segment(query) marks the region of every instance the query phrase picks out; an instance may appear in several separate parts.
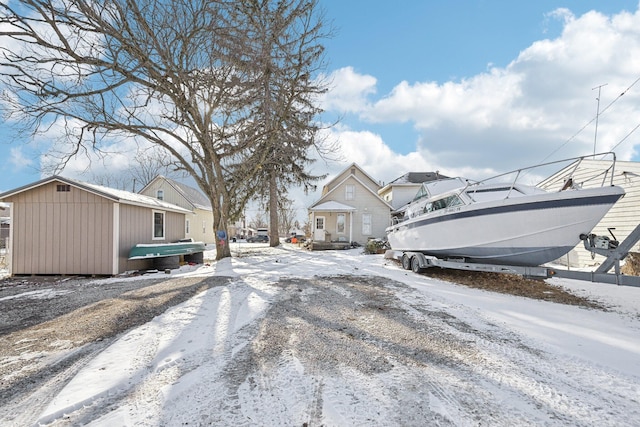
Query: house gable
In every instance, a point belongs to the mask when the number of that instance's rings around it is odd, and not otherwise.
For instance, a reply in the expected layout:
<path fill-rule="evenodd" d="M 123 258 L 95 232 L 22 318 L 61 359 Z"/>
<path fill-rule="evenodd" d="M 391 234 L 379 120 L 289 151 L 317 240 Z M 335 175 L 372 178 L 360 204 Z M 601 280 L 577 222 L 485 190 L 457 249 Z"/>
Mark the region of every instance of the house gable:
<path fill-rule="evenodd" d="M 139 192 L 144 195 L 157 198 L 160 191 L 162 192 L 163 200 L 193 211 L 191 215 L 187 215 L 185 226 L 185 237 L 206 243 L 215 243 L 215 233 L 213 227 L 213 222 L 212 209 L 208 200 L 199 190 L 160 175 L 155 178 Z"/>
<path fill-rule="evenodd" d="M 380 187 L 379 183 L 369 175 L 360 167 L 355 163 L 353 163 L 346 168 L 324 186 L 322 193 L 323 195 L 329 192 L 337 185 L 350 176 L 356 177 L 361 184 L 374 191 L 377 191 Z"/>
<path fill-rule="evenodd" d="M 158 191 L 164 191 L 164 200 L 190 210 L 199 209 L 212 211 L 211 204 L 204 194 L 198 190 L 180 182 L 158 175 L 138 193 L 154 198 L 158 198 Z"/>

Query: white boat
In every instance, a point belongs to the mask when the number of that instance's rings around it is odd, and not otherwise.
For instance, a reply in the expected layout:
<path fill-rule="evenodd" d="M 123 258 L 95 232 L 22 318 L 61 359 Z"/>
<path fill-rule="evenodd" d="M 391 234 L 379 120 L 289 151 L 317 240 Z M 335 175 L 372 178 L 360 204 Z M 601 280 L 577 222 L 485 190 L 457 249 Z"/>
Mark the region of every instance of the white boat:
<path fill-rule="evenodd" d="M 467 262 L 529 266 L 541 265 L 562 257 L 579 243 L 582 235 L 587 235 L 619 199 L 624 196 L 624 189 L 612 184 L 613 171 L 615 156 L 611 167 L 604 173 L 601 187 L 589 188 L 573 181 L 571 176 L 565 178 L 565 184 L 552 191 L 517 183 L 517 177 L 522 177 L 522 172 L 531 168 L 516 170 L 516 180 L 492 184 L 493 179 L 473 183 L 461 178 L 446 179 L 424 183 L 412 202 L 404 207 L 387 230 L 388 242 L 393 250 L 419 252 L 440 258 L 461 259 Z"/>

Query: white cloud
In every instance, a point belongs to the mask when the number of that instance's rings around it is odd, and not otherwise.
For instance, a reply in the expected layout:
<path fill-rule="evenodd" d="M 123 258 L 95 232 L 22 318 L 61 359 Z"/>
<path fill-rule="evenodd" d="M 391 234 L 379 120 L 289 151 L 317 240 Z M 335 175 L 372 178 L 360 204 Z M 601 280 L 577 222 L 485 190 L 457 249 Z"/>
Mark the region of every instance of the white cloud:
<path fill-rule="evenodd" d="M 22 170 L 29 167 L 33 166 L 33 160 L 26 155 L 21 147 L 12 147 L 10 150 L 10 154 L 9 163 L 13 165 L 15 170 Z"/>
<path fill-rule="evenodd" d="M 640 129 L 620 143 L 639 123 L 640 83 L 634 84 L 640 76 L 640 13 L 622 12 L 610 17 L 593 11 L 576 18 L 568 9 L 558 9 L 547 16 L 562 21 L 563 31 L 558 38 L 537 41 L 526 48 L 506 67 L 494 67 L 485 72 L 459 81 L 400 83 L 389 93 L 373 100 L 374 89 L 368 85 L 352 85 L 354 102 L 350 111 L 358 114 L 362 121 L 378 125 L 408 123 L 420 134 L 415 150 L 424 158 L 428 158 L 432 169 L 473 171 L 508 170 L 545 160 L 551 155 L 555 159 L 589 154 L 593 151 L 598 92 L 591 89 L 604 84 L 600 98 L 600 112 L 596 152 L 615 148 L 619 159 L 628 160 L 638 153 L 634 146 L 640 145 Z M 371 140 L 384 147 L 385 142 L 372 136 L 359 136 L 368 143 L 345 147 L 352 159 L 372 157 Z M 357 76 L 351 68 L 343 72 L 350 79 L 336 79 L 337 84 L 359 81 L 375 82 L 368 76 Z M 414 162 L 399 170 L 419 170 Z M 391 148 L 387 147 L 389 158 L 394 158 Z M 345 93 L 346 89 L 338 87 L 339 93 Z"/>
<path fill-rule="evenodd" d="M 351 113 L 361 111 L 367 107 L 367 96 L 375 94 L 377 81 L 374 77 L 367 75 L 363 75 L 356 73 L 352 67 L 346 67 L 335 71 L 328 77 L 330 89 L 323 97 L 321 101 L 322 108 L 340 113 Z"/>

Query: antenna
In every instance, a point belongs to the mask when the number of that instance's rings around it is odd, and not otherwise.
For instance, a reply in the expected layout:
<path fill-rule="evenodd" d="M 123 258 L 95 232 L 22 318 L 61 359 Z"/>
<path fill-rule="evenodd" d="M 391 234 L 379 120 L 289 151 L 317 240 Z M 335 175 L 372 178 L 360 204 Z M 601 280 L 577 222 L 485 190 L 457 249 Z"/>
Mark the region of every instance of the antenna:
<path fill-rule="evenodd" d="M 602 87 L 607 85 L 607 83 L 600 85 L 593 88 L 591 89 L 593 90 L 598 89 L 598 97 L 596 98 L 597 102 L 597 106 L 596 121 L 595 126 L 594 145 L 593 151 L 594 159 L 595 159 L 596 150 L 597 136 L 598 127 L 599 109 L 600 101 L 601 89 Z"/>

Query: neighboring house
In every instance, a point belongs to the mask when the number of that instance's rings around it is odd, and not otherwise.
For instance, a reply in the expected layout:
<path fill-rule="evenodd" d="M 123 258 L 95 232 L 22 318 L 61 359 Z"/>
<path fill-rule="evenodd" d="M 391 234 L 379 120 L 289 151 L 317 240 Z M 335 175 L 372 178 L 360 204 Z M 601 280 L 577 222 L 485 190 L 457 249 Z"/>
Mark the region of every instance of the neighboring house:
<path fill-rule="evenodd" d="M 635 228 L 640 222 L 640 162 L 617 161 L 613 177 L 613 183 L 625 189 L 625 196 L 614 205 L 592 232 L 597 235 L 610 237 L 609 227 L 618 241 L 622 242 Z M 583 159 L 576 169 L 576 163 L 571 164 L 540 183 L 539 187 L 549 190 L 560 190 L 568 176 L 572 177 L 574 184 L 587 188 L 600 185 L 605 179 L 604 175 L 599 176 L 598 179 L 588 179 L 605 170 L 612 164 L 610 160 L 601 160 Z M 582 242 L 567 255 L 556 262 L 573 267 L 582 267 L 600 264 L 605 258 L 597 254 L 593 259 L 591 252 L 586 250 Z M 634 252 L 640 252 L 640 245 L 636 243 L 632 250 Z M 610 171 L 606 178 L 611 176 Z"/>
<path fill-rule="evenodd" d="M 437 172 L 409 172 L 383 186 L 378 192 L 379 196 L 396 210 L 411 202 L 421 187 L 421 184 L 425 182 L 448 178 L 447 176 L 441 175 Z"/>
<path fill-rule="evenodd" d="M 10 203 L 11 223 L 10 274 L 17 275 L 113 275 L 127 271 L 149 268 L 153 260 L 128 261 L 129 250 L 137 244 L 171 242 L 184 238 L 185 215 L 190 215 L 191 211 L 157 199 L 134 193 L 86 183 L 58 176 L 55 176 L 0 194 L 0 201 Z"/>
<path fill-rule="evenodd" d="M 391 205 L 378 196 L 379 184 L 357 165 L 353 163 L 323 187 L 321 198 L 308 208 L 312 230 L 312 240 L 319 242 L 356 242 L 363 245 L 371 238 L 381 238 L 385 236 L 385 229 L 389 225 Z"/>
<path fill-rule="evenodd" d="M 185 223 L 185 238 L 191 238 L 195 241 L 202 242 L 209 244 L 215 243 L 215 236 L 213 224 L 213 217 L 211 205 L 207 197 L 198 190 L 187 185 L 165 177 L 160 175 L 155 178 L 138 193 L 171 203 L 193 212 L 192 214 L 187 215 Z M 230 229 L 229 234 L 233 235 Z"/>

